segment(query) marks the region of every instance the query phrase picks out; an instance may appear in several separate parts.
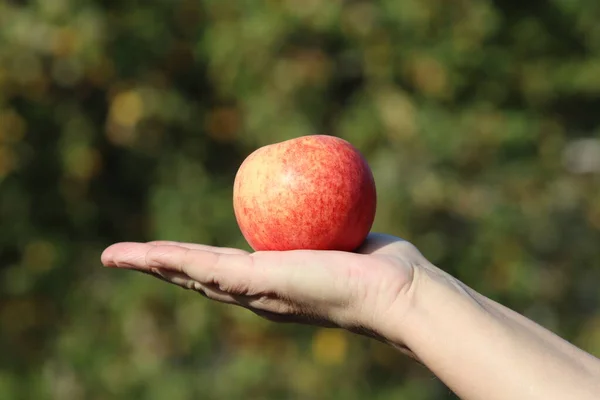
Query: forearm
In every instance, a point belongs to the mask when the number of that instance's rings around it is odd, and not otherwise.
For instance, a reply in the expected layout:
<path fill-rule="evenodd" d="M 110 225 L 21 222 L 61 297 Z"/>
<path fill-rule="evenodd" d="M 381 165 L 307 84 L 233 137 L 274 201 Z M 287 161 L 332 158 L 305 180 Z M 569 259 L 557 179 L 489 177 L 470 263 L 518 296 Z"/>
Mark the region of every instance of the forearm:
<path fill-rule="evenodd" d="M 386 337 L 393 342 L 404 343 L 414 354 L 422 362 L 459 396 L 466 400 L 506 400 L 510 399 L 535 400 L 569 399 L 590 400 L 600 398 L 600 361 L 526 318 L 486 298 L 440 271 L 423 270 L 415 278 L 410 309 L 399 322 L 396 328 L 392 322 Z M 394 338 L 394 332 L 403 332 L 402 337 Z M 389 321 L 395 320 L 390 313 Z"/>

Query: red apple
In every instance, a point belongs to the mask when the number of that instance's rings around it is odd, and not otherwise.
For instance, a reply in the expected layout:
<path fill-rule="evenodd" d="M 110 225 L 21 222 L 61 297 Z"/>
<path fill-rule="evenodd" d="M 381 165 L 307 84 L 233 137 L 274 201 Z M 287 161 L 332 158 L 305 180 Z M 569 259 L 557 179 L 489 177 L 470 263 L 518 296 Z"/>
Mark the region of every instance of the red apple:
<path fill-rule="evenodd" d="M 236 219 L 244 237 L 255 251 L 308 249 L 323 250 L 354 251 L 362 244 L 372 227 L 376 210 L 376 187 L 370 167 L 359 151 L 344 139 L 326 135 L 313 135 L 301 137 L 262 147 L 250 154 L 239 168 L 234 181 L 233 203 Z"/>

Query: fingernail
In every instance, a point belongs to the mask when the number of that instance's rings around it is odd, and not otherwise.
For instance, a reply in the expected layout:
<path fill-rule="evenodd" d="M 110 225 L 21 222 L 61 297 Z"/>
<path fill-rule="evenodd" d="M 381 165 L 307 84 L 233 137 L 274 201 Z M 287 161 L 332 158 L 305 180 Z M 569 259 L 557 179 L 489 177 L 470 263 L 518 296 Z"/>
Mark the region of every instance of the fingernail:
<path fill-rule="evenodd" d="M 151 272 L 157 275 L 166 279 L 166 278 L 162 272 L 157 268 L 153 268 L 152 267 Z"/>
<path fill-rule="evenodd" d="M 125 262 L 121 262 L 116 265 L 116 266 L 123 269 L 138 269 L 138 267 L 133 264 L 132 264 Z"/>
<path fill-rule="evenodd" d="M 104 266 L 109 267 L 115 267 L 114 258 L 112 254 L 111 248 L 109 247 L 103 251 L 100 257 L 101 262 Z"/>

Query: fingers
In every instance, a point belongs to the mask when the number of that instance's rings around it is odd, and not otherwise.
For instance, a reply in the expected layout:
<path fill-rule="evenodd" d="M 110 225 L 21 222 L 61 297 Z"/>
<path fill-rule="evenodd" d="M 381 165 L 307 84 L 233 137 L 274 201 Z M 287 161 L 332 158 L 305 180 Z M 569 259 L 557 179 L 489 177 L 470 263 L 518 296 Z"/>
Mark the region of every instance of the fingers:
<path fill-rule="evenodd" d="M 115 267 L 127 269 L 140 269 L 139 266 L 145 254 L 142 250 L 143 245 L 147 249 L 153 246 L 140 243 L 132 243 L 125 242 L 116 244 L 110 246 L 104 250 L 101 256 L 101 262 L 104 266 L 111 267 Z M 150 269 L 145 269 L 150 273 Z"/>
<path fill-rule="evenodd" d="M 227 254 L 204 250 L 191 249 L 178 246 L 152 246 L 148 249 L 140 249 L 146 252 L 142 263 L 145 267 L 154 268 L 160 268 L 182 273 L 199 282 L 208 284 L 219 283 L 225 279 L 232 276 L 236 277 L 240 279 L 248 278 L 254 272 L 251 256 L 244 254 Z"/>
<path fill-rule="evenodd" d="M 295 314 L 293 308 L 286 303 L 275 297 L 263 295 L 247 296 L 234 295 L 221 290 L 215 285 L 203 284 L 188 277 L 182 273 L 171 271 L 155 269 L 153 272 L 148 274 L 156 277 L 164 281 L 174 284 L 183 288 L 195 291 L 212 300 L 218 301 L 223 303 L 235 305 L 251 310 L 260 315 L 261 312 L 270 314 L 277 315 L 284 319 L 292 317 Z"/>
<path fill-rule="evenodd" d="M 165 270 L 155 269 L 153 275 L 154 275 L 161 279 L 186 289 L 195 291 L 210 299 L 229 304 L 234 304 L 239 305 L 239 301 L 232 295 L 224 292 L 211 285 L 203 284 L 190 278 L 182 273 Z"/>
<path fill-rule="evenodd" d="M 101 258 L 104 265 L 111 267 L 133 269 L 152 272 L 156 269 L 178 273 L 202 284 L 215 285 L 222 291 L 232 294 L 254 295 L 265 289 L 264 268 L 259 265 L 255 265 L 251 256 L 245 252 L 241 253 L 230 254 L 206 250 L 204 246 L 193 248 L 169 245 L 155 245 L 144 243 L 120 243 L 109 247 L 103 253 Z"/>
<path fill-rule="evenodd" d="M 185 243 L 173 241 L 153 241 L 146 243 L 149 246 L 177 246 L 189 249 L 209 251 L 217 253 L 230 254 L 248 254 L 248 252 L 240 249 L 210 246 L 201 244 Z M 112 254 L 116 252 L 122 253 L 120 255 L 120 259 L 126 259 L 127 255 L 123 254 L 143 244 L 144 243 L 123 242 L 108 247 L 103 253 L 101 257 L 102 263 L 107 266 L 116 266 L 114 265 L 106 265 L 110 263 Z M 139 254 L 132 252 L 129 257 L 134 257 Z M 121 268 L 126 268 L 126 265 L 120 265 Z"/>
<path fill-rule="evenodd" d="M 347 269 L 364 261 L 366 256 L 340 252 L 295 251 L 291 252 L 258 252 L 250 254 L 241 250 L 217 248 L 205 245 L 183 244 L 167 241 L 158 241 L 147 243 L 118 243 L 107 248 L 101 256 L 102 262 L 106 266 L 140 271 L 184 288 L 196 291 L 210 299 L 247 308 L 266 318 L 291 321 L 307 321 L 315 323 L 328 313 L 327 309 L 337 309 L 348 305 Z"/>
<path fill-rule="evenodd" d="M 196 250 L 200 250 L 211 251 L 226 254 L 247 254 L 249 253 L 241 249 L 222 247 L 218 247 L 201 244 L 189 243 L 180 242 L 174 241 L 152 241 L 147 243 L 154 246 L 178 246 L 190 249 Z"/>
<path fill-rule="evenodd" d="M 232 295 L 222 291 L 211 285 L 204 285 L 192 279 L 181 273 L 157 269 L 153 269 L 152 271 L 138 271 L 159 279 L 162 281 L 173 284 L 182 288 L 196 292 L 209 299 L 228 304 L 235 305 L 246 308 L 249 308 L 249 302 L 243 298 L 240 300 L 239 296 Z"/>
<path fill-rule="evenodd" d="M 121 253 L 119 258 L 124 259 L 128 257 L 123 253 L 128 251 L 141 245 L 146 244 L 149 246 L 177 246 L 189 249 L 209 251 L 217 253 L 230 254 L 247 254 L 249 253 L 241 249 L 222 247 L 218 247 L 200 244 L 178 242 L 176 241 L 150 241 L 152 242 L 145 243 L 127 242 L 119 243 L 109 246 L 103 253 L 101 257 L 102 263 L 107 266 L 116 266 L 114 265 L 107 265 L 110 261 L 114 252 Z M 135 253 L 131 253 L 130 257 L 135 257 Z M 121 268 L 126 268 L 126 265 L 120 265 Z"/>
<path fill-rule="evenodd" d="M 223 303 L 233 305 L 247 309 L 259 316 L 274 322 L 284 322 L 309 323 L 325 326 L 334 327 L 334 324 L 323 322 L 316 319 L 312 320 L 286 302 L 274 296 L 261 295 L 251 296 L 247 296 L 233 295 L 222 291 L 213 285 L 203 284 L 193 280 L 182 273 L 173 271 L 157 269 L 150 271 L 141 270 L 141 272 L 185 289 L 194 291 L 209 299 Z"/>

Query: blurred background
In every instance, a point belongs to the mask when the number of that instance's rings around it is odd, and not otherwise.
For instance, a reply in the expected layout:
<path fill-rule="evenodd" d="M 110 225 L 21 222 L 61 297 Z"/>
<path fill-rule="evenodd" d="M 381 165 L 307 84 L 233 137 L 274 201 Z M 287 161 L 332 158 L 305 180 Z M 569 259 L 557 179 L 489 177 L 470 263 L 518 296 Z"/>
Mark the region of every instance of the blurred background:
<path fill-rule="evenodd" d="M 214 303 L 141 274 L 102 269 L 99 260 L 100 252 L 113 242 L 170 239 L 246 248 L 232 212 L 232 181 L 242 159 L 259 146 L 307 134 L 325 133 L 346 138 L 363 152 L 373 169 L 380 194 L 375 229 L 412 240 L 431 261 L 482 293 L 521 312 L 593 354 L 600 355 L 600 7 L 597 0 L 498 1 L 486 0 L 390 0 L 368 1 L 320 0 L 158 0 L 146 2 L 109 0 L 1 0 L 0 11 L 0 399 L 400 399 L 431 400 L 456 398 L 426 370 L 378 343 L 338 331 L 269 323 L 244 310 Z"/>

